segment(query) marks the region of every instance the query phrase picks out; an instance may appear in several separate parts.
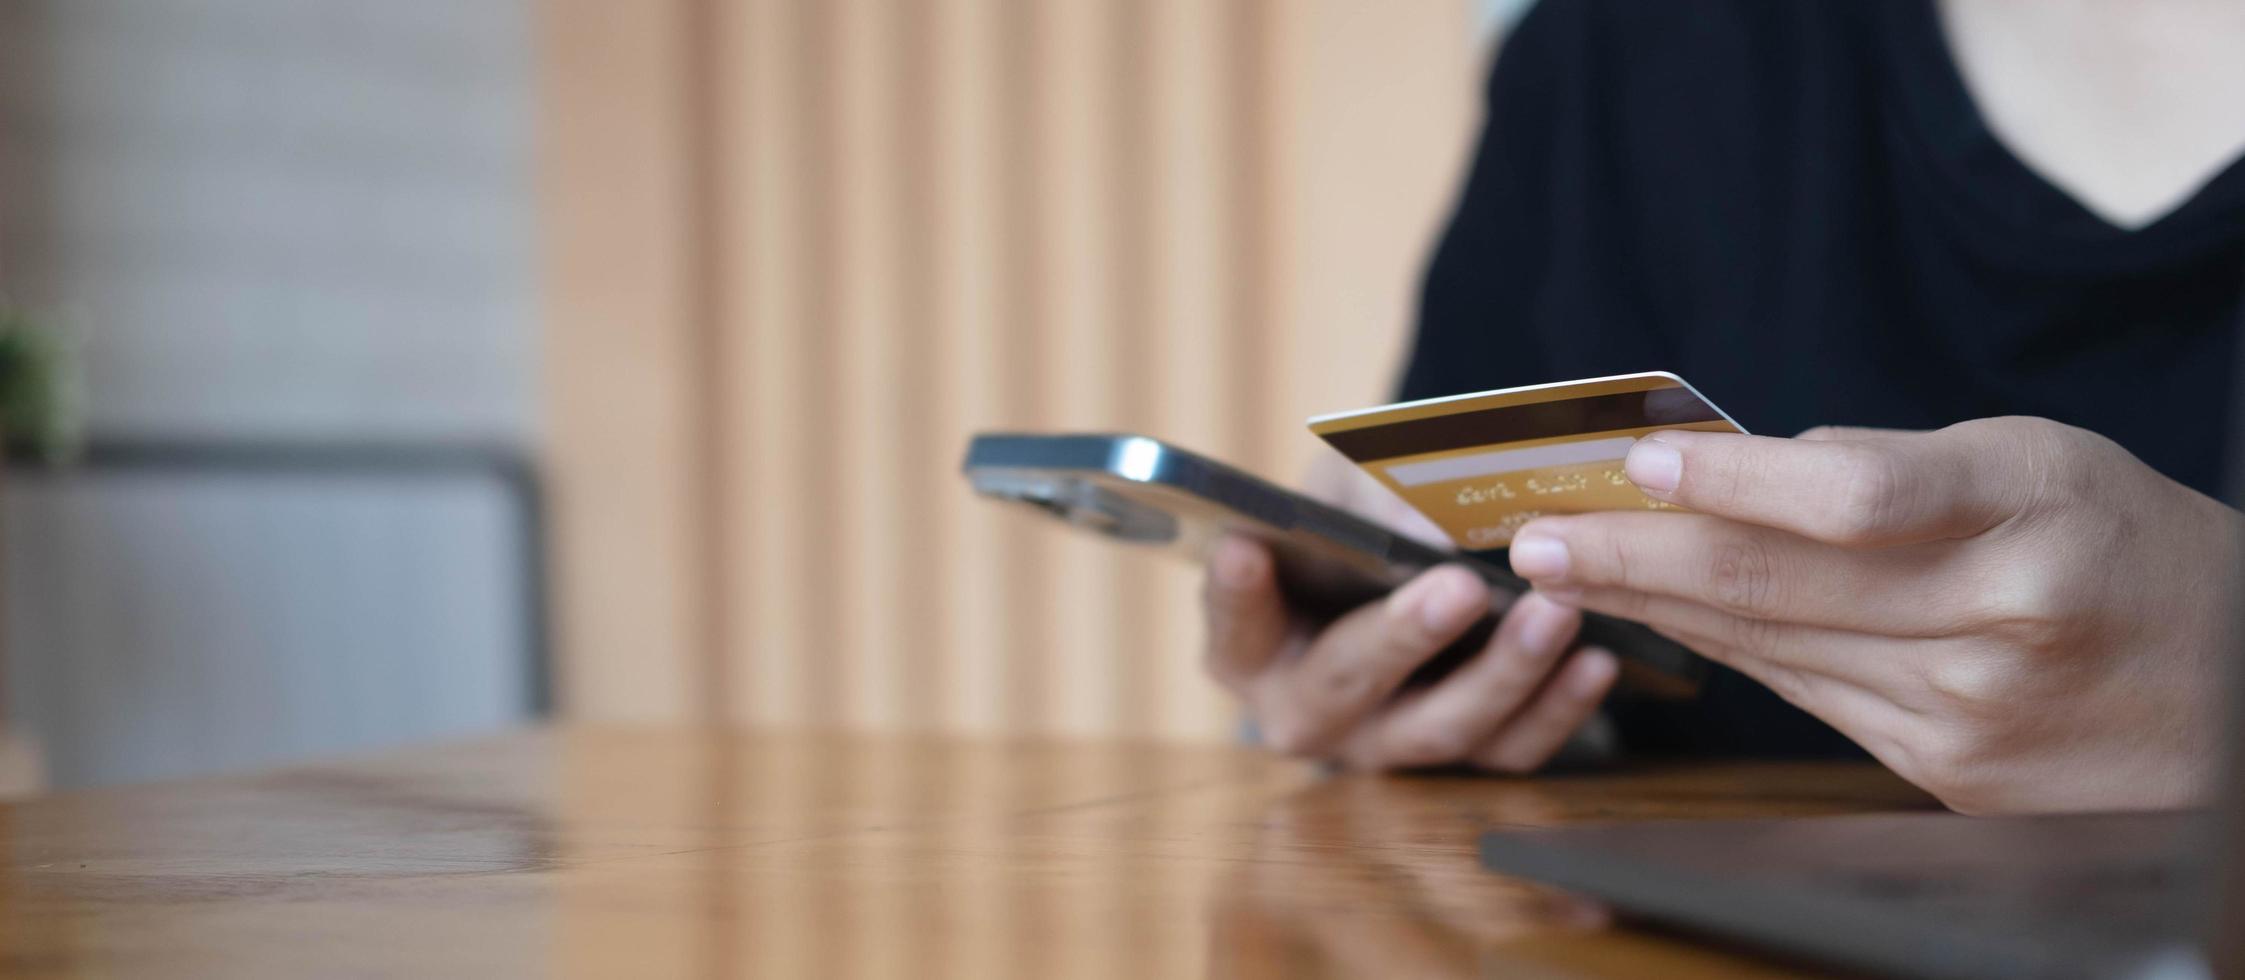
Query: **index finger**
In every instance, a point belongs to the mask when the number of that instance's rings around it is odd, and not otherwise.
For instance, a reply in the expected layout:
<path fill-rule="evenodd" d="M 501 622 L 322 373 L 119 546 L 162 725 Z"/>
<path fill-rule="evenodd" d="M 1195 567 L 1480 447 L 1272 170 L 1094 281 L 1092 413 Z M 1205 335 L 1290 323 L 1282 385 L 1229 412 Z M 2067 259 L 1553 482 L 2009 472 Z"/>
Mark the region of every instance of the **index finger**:
<path fill-rule="evenodd" d="M 1898 433 L 1871 439 L 1785 439 L 1719 432 L 1665 431 L 1649 434 L 1632 447 L 1625 461 L 1625 473 L 1646 495 L 1696 511 L 1790 532 L 1827 543 L 1855 546 L 1882 546 L 1975 535 L 1994 526 L 2019 510 L 2021 492 L 2034 482 L 2022 445 L 2006 443 L 1996 419 L 1924 433 Z"/>
<path fill-rule="evenodd" d="M 1206 663 L 1211 674 L 1228 689 L 1241 694 L 1253 677 L 1279 659 L 1290 642 L 1291 618 L 1275 579 L 1273 560 L 1267 546 L 1242 536 L 1230 535 L 1216 541 L 1210 552 L 1203 594 L 1207 636 Z"/>

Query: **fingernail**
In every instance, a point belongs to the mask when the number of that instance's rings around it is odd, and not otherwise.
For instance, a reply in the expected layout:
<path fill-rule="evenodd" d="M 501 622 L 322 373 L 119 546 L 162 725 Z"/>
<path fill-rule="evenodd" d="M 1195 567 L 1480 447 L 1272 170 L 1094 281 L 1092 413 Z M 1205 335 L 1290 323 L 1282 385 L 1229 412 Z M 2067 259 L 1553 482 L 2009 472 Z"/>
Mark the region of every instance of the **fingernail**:
<path fill-rule="evenodd" d="M 1575 693 L 1586 697 L 1596 693 L 1611 680 L 1618 670 L 1618 663 L 1609 655 L 1595 655 L 1594 651 L 1581 654 L 1588 662 L 1578 669 L 1573 679 Z"/>
<path fill-rule="evenodd" d="M 1486 610 L 1486 597 L 1476 583 L 1465 575 L 1455 574 L 1424 575 L 1396 594 L 1391 601 L 1399 605 L 1399 611 L 1405 614 L 1415 614 L 1423 628 L 1432 633 L 1448 633 L 1461 629 Z"/>
<path fill-rule="evenodd" d="M 1537 584 L 1531 594 L 1539 595 L 1555 604 L 1578 609 L 1584 597 L 1582 589 L 1578 587 L 1549 584 Z"/>
<path fill-rule="evenodd" d="M 1573 619 L 1572 610 L 1531 592 L 1516 609 L 1525 619 L 1521 626 L 1521 643 L 1530 653 L 1551 654 L 1568 639 L 1564 634 L 1572 632 Z"/>
<path fill-rule="evenodd" d="M 1562 580 L 1569 572 L 1570 558 L 1565 543 L 1558 538 L 1542 534 L 1531 534 L 1514 539 L 1509 550 L 1510 564 L 1516 574 L 1532 580 Z"/>
<path fill-rule="evenodd" d="M 1259 558 L 1254 549 L 1244 541 L 1228 538 L 1219 541 L 1211 558 L 1212 571 L 1220 585 L 1230 588 L 1244 588 L 1253 584 L 1260 572 Z"/>
<path fill-rule="evenodd" d="M 1625 458 L 1624 473 L 1641 490 L 1665 495 L 1674 491 L 1680 481 L 1682 462 L 1681 453 L 1673 446 L 1649 439 L 1640 439 L 1632 447 Z"/>

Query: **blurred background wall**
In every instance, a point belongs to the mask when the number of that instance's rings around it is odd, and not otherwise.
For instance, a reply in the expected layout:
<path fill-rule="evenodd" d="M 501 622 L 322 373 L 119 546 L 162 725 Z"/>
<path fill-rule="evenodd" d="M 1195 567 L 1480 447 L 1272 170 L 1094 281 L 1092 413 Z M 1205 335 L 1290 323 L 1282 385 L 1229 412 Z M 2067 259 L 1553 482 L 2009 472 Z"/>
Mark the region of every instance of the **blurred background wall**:
<path fill-rule="evenodd" d="M 0 519 L 7 720 L 40 744 L 52 783 L 66 786 L 202 772 L 507 726 L 531 715 L 537 677 L 519 466 L 538 428 L 533 7 L 517 0 L 0 0 L 0 294 L 68 331 L 84 374 L 88 454 L 65 470 L 12 466 Z"/>
<path fill-rule="evenodd" d="M 660 0 L 543 0 L 540 74 L 549 434 L 558 531 L 562 706 L 585 718 L 698 718 L 871 727 L 1223 737 L 1236 715 L 1199 672 L 1195 574 L 972 499 L 954 470 L 968 434 L 980 428 L 1134 430 L 1173 440 L 1284 479 L 1300 474 L 1311 451 L 1306 415 L 1382 401 L 1398 361 L 1417 276 L 1463 160 L 1490 10 L 1465 0 Z"/>
<path fill-rule="evenodd" d="M 1419 270 L 1459 173 L 1490 29 L 1510 3 L 1440 0 L 0 0 L 0 297 L 66 328 L 86 377 L 87 453 L 61 471 L 15 462 L 1 481 L 0 771 L 11 731 L 39 743 L 55 786 L 203 772 L 509 726 L 546 711 L 593 720 L 693 720 L 927 730 L 1230 737 L 1236 714 L 1199 672 L 1194 573 L 972 499 L 954 470 L 968 434 L 983 429 L 1138 429 L 1292 480 L 1310 460 L 1305 415 L 1383 400 L 1396 369 Z"/>

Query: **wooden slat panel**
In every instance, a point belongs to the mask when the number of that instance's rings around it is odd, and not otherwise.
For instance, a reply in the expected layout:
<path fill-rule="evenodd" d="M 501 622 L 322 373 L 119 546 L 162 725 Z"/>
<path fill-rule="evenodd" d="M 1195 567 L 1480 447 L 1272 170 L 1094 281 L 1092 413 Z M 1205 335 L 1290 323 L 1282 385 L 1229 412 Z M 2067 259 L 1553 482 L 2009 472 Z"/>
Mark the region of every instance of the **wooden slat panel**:
<path fill-rule="evenodd" d="M 1234 415 L 1243 409 L 1231 395 L 1235 385 L 1260 373 L 1258 365 L 1236 361 L 1232 335 L 1244 327 L 1227 319 L 1241 285 L 1230 222 L 1229 156 L 1238 148 L 1225 112 L 1234 78 L 1226 69 L 1227 5 L 1187 0 L 1164 0 L 1142 5 L 1150 12 L 1151 57 L 1145 85 L 1150 93 L 1152 193 L 1150 213 L 1161 216 L 1149 246 L 1157 272 L 1153 309 L 1143 332 L 1156 338 L 1154 368 L 1160 397 L 1150 416 L 1149 430 L 1226 459 L 1243 459 L 1243 446 L 1234 442 Z M 1145 686 L 1150 703 L 1138 714 L 1140 731 L 1220 735 L 1231 726 L 1225 701 L 1200 669 L 1201 626 L 1197 609 L 1198 575 L 1167 562 L 1149 573 L 1149 620 L 1136 640 L 1150 673 Z"/>
<path fill-rule="evenodd" d="M 546 364 L 555 539 L 561 709 L 580 718 L 683 718 L 692 706 L 697 598 L 691 579 L 693 546 L 687 464 L 692 448 L 685 378 L 688 359 L 684 151 L 678 2 L 615 4 L 602 0 L 544 0 L 540 48 L 544 94 L 540 123 L 544 251 Z"/>
<path fill-rule="evenodd" d="M 1008 196 L 1000 163 L 1004 148 L 996 87 L 1001 0 L 945 0 L 934 36 L 943 65 L 951 66 L 950 81 L 936 95 L 938 130 L 944 137 L 936 154 L 936 260 L 947 288 L 936 310 L 953 333 L 947 336 L 954 389 L 936 418 L 952 434 L 1001 425 L 1018 409 L 1008 393 L 1002 308 L 999 205 Z M 945 679 L 939 686 L 945 727 L 985 731 L 999 729 L 1007 686 L 1005 651 L 1019 646 L 1018 605 L 1004 588 L 1021 579 L 1003 574 L 1002 563 L 1029 544 L 1034 529 L 1022 527 L 1016 514 L 1003 513 L 948 483 L 914 490 L 943 501 L 947 525 L 955 529 L 947 562 L 930 575 L 956 587 L 956 618 L 949 633 L 930 633 Z M 956 437 L 941 449 L 956 453 Z"/>
<path fill-rule="evenodd" d="M 742 716 L 791 725 L 810 721 L 811 658 L 798 652 L 812 648 L 812 628 L 798 589 L 805 571 L 795 556 L 825 540 L 805 518 L 817 488 L 801 469 L 814 431 L 801 418 L 817 400 L 817 381 L 803 371 L 813 339 L 802 325 L 807 267 L 798 235 L 813 210 L 802 195 L 803 152 L 793 138 L 805 129 L 798 117 L 808 97 L 799 90 L 798 10 L 794 0 L 742 0 L 734 50 L 738 52 L 734 128 L 738 190 L 729 218 L 739 229 L 738 265 L 730 273 L 742 285 L 735 295 L 737 319 L 727 325 L 741 340 L 732 346 L 729 370 L 740 382 L 740 446 L 732 461 L 740 499 L 732 503 L 739 517 L 727 546 L 738 556 L 747 595 L 733 597 L 746 620 L 737 634 L 740 646 L 727 654 L 742 667 L 731 679 L 730 704 Z"/>
<path fill-rule="evenodd" d="M 996 173 L 1000 182 L 994 196 L 998 279 L 995 289 L 998 367 L 994 377 L 1003 419 L 1043 419 L 1051 416 L 1047 374 L 1051 334 L 1038 319 L 1048 291 L 1042 220 L 1049 171 L 1045 168 L 1044 119 L 1039 110 L 1046 93 L 1036 54 L 1046 8 L 1035 0 L 1004 0 L 995 19 L 993 94 L 996 104 Z M 1002 646 L 989 652 L 1002 697 L 995 723 L 1004 729 L 1037 730 L 1049 725 L 1052 704 L 1047 697 L 1054 633 L 1065 615 L 1056 615 L 1047 592 L 1055 542 L 1015 519 L 998 527 L 1002 549 L 990 578 L 1002 595 L 1001 621 L 1009 627 Z"/>
<path fill-rule="evenodd" d="M 944 134 L 936 116 L 948 88 L 956 84 L 957 66 L 931 32 L 942 17 L 932 2 L 901 3 L 887 26 L 896 64 L 891 80 L 896 141 L 892 171 L 896 226 L 892 241 L 896 294 L 896 350 L 888 377 L 897 421 L 910 427 L 892 444 L 898 479 L 889 496 L 896 502 L 895 558 L 884 572 L 898 620 L 908 632 L 898 636 L 886 672 L 894 724 L 916 730 L 934 727 L 943 704 L 935 696 L 947 666 L 952 608 L 962 594 L 957 535 L 938 493 L 895 493 L 896 488 L 943 486 L 954 477 L 958 362 L 958 325 L 944 316 L 950 266 L 941 252 L 939 150 Z"/>
<path fill-rule="evenodd" d="M 1104 125 L 1107 131 L 1104 151 L 1115 163 L 1115 175 L 1107 196 L 1113 211 L 1108 239 L 1115 286 L 1111 300 L 1115 321 L 1104 337 L 1107 347 L 1104 366 L 1112 375 L 1117 395 L 1108 406 L 1109 427 L 1163 435 L 1158 408 L 1167 392 L 1157 372 L 1163 336 L 1156 319 L 1164 269 L 1154 251 L 1169 217 L 1159 213 L 1153 78 L 1155 59 L 1152 9 L 1142 2 L 1108 2 L 1105 29 L 1109 53 Z M 1107 559 L 1116 562 L 1111 594 L 1119 624 L 1115 671 L 1110 690 L 1121 731 L 1142 731 L 1147 725 L 1156 659 L 1169 651 L 1149 650 L 1148 628 L 1158 624 L 1151 556 L 1127 553 Z"/>
<path fill-rule="evenodd" d="M 1482 63 L 1470 4 L 1399 4 L 1375 0 L 1323 0 L 1287 5 L 1273 29 L 1280 32 L 1277 162 L 1271 172 L 1281 186 L 1275 220 L 1280 263 L 1277 320 L 1285 329 L 1273 337 L 1275 402 L 1264 415 L 1279 453 L 1273 472 L 1299 474 L 1323 446 L 1302 436 L 1301 420 L 1317 413 L 1384 400 L 1396 380 L 1422 265 L 1458 186 L 1467 139 L 1477 119 L 1477 77 Z"/>
<path fill-rule="evenodd" d="M 732 370 L 733 351 L 739 346 L 736 259 L 743 226 L 735 217 L 739 165 L 736 52 L 737 5 L 719 0 L 685 0 L 679 28 L 686 122 L 682 148 L 688 204 L 683 220 L 687 241 L 686 329 L 688 346 L 686 378 L 692 448 L 687 461 L 688 505 L 695 532 L 691 545 L 691 576 L 698 613 L 693 624 L 697 680 L 693 694 L 698 718 L 715 723 L 732 715 L 731 680 L 740 668 L 731 655 L 743 630 L 741 610 L 731 599 L 748 585 L 731 539 L 739 519 L 732 502 L 738 492 L 736 433 L 744 421 L 736 412 L 738 390 Z"/>
<path fill-rule="evenodd" d="M 898 616 L 897 566 L 925 568 L 930 556 L 903 532 L 901 487 L 933 485 L 932 474 L 916 474 L 908 481 L 898 465 L 901 446 L 922 444 L 936 437 L 898 397 L 902 327 L 898 290 L 902 262 L 895 243 L 900 226 L 895 174 L 904 164 L 896 155 L 895 69 L 894 0 L 823 0 L 833 19 L 833 56 L 822 82 L 833 89 L 837 123 L 832 192 L 839 268 L 830 402 L 838 424 L 838 465 L 826 493 L 842 506 L 835 523 L 823 531 L 832 536 L 839 564 L 827 589 L 839 617 L 831 657 L 840 674 L 839 720 L 854 727 L 894 725 L 901 717 L 901 693 L 891 683 L 905 654 Z"/>
<path fill-rule="evenodd" d="M 849 534 L 842 529 L 861 520 L 844 505 L 841 482 L 851 446 L 843 445 L 841 370 L 837 350 L 844 295 L 853 285 L 842 259 L 844 244 L 839 199 L 845 188 L 840 173 L 842 107 L 832 72 L 843 44 L 835 6 L 822 2 L 797 0 L 787 35 L 793 44 L 794 131 L 778 135 L 796 150 L 796 182 L 790 193 L 800 196 L 799 223 L 788 246 L 802 255 L 801 302 L 784 328 L 799 334 L 803 357 L 790 367 L 801 379 L 802 401 L 787 413 L 801 433 L 797 454 L 770 461 L 806 484 L 798 510 L 782 515 L 790 523 L 791 600 L 806 610 L 802 645 L 782 653 L 798 658 L 803 684 L 791 693 L 811 721 L 830 723 L 844 720 L 846 673 L 856 633 L 849 628 L 844 607 Z"/>
<path fill-rule="evenodd" d="M 1069 0 L 1042 4 L 1034 45 L 1045 178 L 1040 186 L 1045 202 L 1040 209 L 1049 283 L 1038 319 L 1052 337 L 1043 379 L 1052 428 L 1101 430 L 1121 427 L 1114 415 L 1123 382 L 1111 366 L 1112 339 L 1125 329 L 1117 298 L 1114 234 L 1119 163 L 1112 146 L 1108 91 L 1114 53 L 1107 42 L 1109 0 Z M 1052 704 L 1055 724 L 1078 731 L 1116 731 L 1121 714 L 1117 693 L 1124 666 L 1121 634 L 1126 620 L 1115 597 L 1118 569 L 1112 545 L 1088 537 L 1078 540 L 1054 536 L 1050 541 L 1049 604 L 1066 613 L 1047 622 L 1042 648 L 1052 665 L 1052 685 L 1037 695 Z"/>
<path fill-rule="evenodd" d="M 696 702 L 735 720 L 793 724 L 1224 737 L 1235 711 L 1199 674 L 1195 574 L 1159 555 L 1130 554 L 971 498 L 955 474 L 957 453 L 976 428 L 1138 429 L 1290 477 L 1308 456 L 1301 416 L 1378 397 L 1470 112 L 1472 59 L 1465 2 L 1396 9 L 1366 0 L 1237 0 L 671 0 L 646 7 L 546 0 L 560 50 L 549 52 L 550 98 L 571 101 L 550 147 L 549 234 L 574 281 L 554 289 L 554 439 L 566 545 L 565 596 L 570 705 L 588 714 L 681 714 Z M 633 74 L 597 93 L 579 72 L 620 62 Z M 620 322 L 655 326 L 644 345 L 588 328 Z M 628 163 L 623 202 L 609 186 L 617 158 Z M 711 60 L 678 68 L 679 47 Z M 680 5 L 702 26 L 680 32 Z M 637 47 L 603 49 L 614 31 Z"/>

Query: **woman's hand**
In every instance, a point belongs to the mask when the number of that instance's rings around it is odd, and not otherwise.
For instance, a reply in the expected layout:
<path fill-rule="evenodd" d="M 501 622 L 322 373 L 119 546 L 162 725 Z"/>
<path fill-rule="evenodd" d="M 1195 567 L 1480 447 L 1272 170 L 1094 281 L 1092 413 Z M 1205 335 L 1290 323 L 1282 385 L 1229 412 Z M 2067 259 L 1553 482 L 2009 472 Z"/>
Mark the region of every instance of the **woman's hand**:
<path fill-rule="evenodd" d="M 1354 768 L 1389 769 L 1462 763 L 1512 773 L 1530 772 L 1545 763 L 1593 713 L 1616 676 L 1618 664 L 1606 650 L 1586 649 L 1567 656 L 1581 618 L 1575 610 L 1532 595 L 1515 603 L 1479 654 L 1431 686 L 1398 691 L 1412 671 L 1454 642 L 1488 612 L 1493 598 L 1480 578 L 1465 568 L 1447 566 L 1426 571 L 1390 595 L 1325 624 L 1308 621 L 1288 608 L 1276 584 L 1270 552 L 1257 542 L 1233 536 L 1218 543 L 1211 556 L 1204 595 L 1209 639 L 1208 668 L 1215 678 L 1243 700 L 1270 745 L 1292 754 L 1334 760 Z M 1416 536 L 1440 539 L 1442 533 L 1370 479 L 1335 464 L 1313 474 L 1312 493 Z"/>
<path fill-rule="evenodd" d="M 1930 433 L 1818 429 L 1792 440 L 1703 432 L 1656 432 L 1631 449 L 1625 472 L 1645 493 L 1696 513 L 1604 513 L 1540 519 L 1522 527 L 1510 551 L 1513 568 L 1554 600 L 1643 622 L 1754 678 L 1844 732 L 1902 775 L 1966 812 L 2083 810 L 2182 805 L 2205 798 L 2222 726 L 2220 707 L 2240 556 L 2241 515 L 2160 475 L 2105 438 L 2043 419 L 2004 418 L 1968 422 Z"/>

